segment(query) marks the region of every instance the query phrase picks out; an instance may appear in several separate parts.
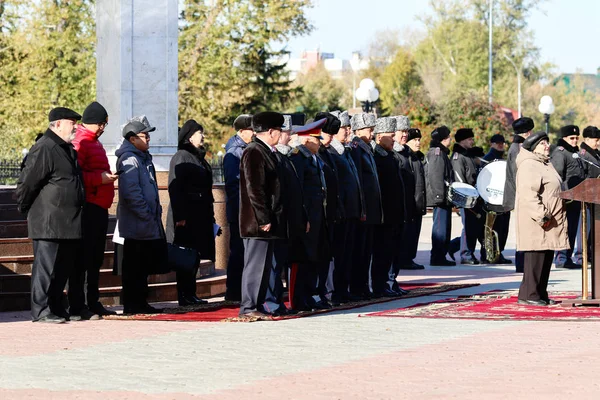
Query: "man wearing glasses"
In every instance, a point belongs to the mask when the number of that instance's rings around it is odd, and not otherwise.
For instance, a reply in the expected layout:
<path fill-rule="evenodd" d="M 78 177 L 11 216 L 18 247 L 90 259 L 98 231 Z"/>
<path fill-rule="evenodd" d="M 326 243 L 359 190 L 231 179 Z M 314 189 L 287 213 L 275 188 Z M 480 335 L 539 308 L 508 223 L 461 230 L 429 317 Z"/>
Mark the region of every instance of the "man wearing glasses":
<path fill-rule="evenodd" d="M 85 190 L 85 201 L 82 221 L 83 241 L 78 261 L 69 279 L 69 288 L 70 320 L 82 320 L 99 319 L 99 316 L 114 314 L 116 312 L 106 310 L 99 301 L 99 282 L 100 268 L 103 263 L 108 223 L 108 210 L 113 203 L 114 191 L 114 182 L 118 177 L 111 172 L 106 153 L 99 139 L 108 124 L 108 115 L 106 109 L 99 103 L 94 101 L 83 111 L 82 124 L 78 125 L 73 142 L 73 146 L 78 153 L 78 161 L 82 171 Z"/>

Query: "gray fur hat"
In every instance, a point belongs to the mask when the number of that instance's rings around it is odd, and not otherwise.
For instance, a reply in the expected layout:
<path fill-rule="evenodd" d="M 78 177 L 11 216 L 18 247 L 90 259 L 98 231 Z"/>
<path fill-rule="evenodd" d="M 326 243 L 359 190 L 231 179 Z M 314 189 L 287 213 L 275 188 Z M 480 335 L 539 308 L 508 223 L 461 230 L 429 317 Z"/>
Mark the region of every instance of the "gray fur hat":
<path fill-rule="evenodd" d="M 375 127 L 376 123 L 376 115 L 369 113 L 359 113 L 352 116 L 351 123 L 351 127 L 352 131 L 354 131 L 370 127 Z"/>
<path fill-rule="evenodd" d="M 395 133 L 397 128 L 396 127 L 396 118 L 392 117 L 383 117 L 377 119 L 376 122 L 375 128 L 373 132 L 374 134 L 385 133 Z"/>
<path fill-rule="evenodd" d="M 339 119 L 341 123 L 341 127 L 349 126 L 351 125 L 350 120 L 350 118 L 347 111 L 341 111 L 338 110 L 330 112 L 330 113 L 335 116 Z"/>
<path fill-rule="evenodd" d="M 292 119 L 291 115 L 287 114 L 283 114 L 284 119 L 284 123 L 282 127 L 282 131 L 291 131 L 292 129 Z"/>
<path fill-rule="evenodd" d="M 410 130 L 410 122 L 408 117 L 406 116 L 401 115 L 399 116 L 395 116 L 397 127 L 396 125 L 396 129 L 399 131 L 408 131 L 409 128 Z"/>

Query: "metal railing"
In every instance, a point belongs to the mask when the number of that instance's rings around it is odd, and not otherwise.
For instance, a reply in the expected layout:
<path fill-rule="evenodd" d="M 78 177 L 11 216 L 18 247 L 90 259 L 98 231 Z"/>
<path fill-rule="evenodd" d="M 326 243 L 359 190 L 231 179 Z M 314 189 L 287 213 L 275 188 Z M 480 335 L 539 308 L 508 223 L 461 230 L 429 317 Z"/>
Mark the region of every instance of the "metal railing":
<path fill-rule="evenodd" d="M 0 160 L 0 185 L 11 185 L 16 184 L 18 178 L 20 173 L 20 169 L 21 161 L 15 160 Z"/>

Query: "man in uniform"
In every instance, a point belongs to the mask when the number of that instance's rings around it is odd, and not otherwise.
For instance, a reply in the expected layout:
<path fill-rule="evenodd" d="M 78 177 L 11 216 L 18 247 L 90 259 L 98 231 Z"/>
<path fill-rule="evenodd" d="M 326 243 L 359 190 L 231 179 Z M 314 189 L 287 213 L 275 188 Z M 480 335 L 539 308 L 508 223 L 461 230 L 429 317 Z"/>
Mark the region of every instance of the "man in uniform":
<path fill-rule="evenodd" d="M 425 168 L 426 178 L 426 190 L 427 206 L 433 208 L 432 248 L 430 258 L 430 265 L 435 266 L 453 266 L 457 263 L 446 259 L 446 255 L 449 250 L 451 230 L 451 219 L 452 205 L 447 199 L 448 186 L 454 181 L 454 172 L 450 160 L 448 156 L 450 151 L 447 147 L 451 144 L 450 131 L 446 126 L 440 126 L 432 132 L 431 137 L 430 148 L 426 156 L 426 164 Z"/>
<path fill-rule="evenodd" d="M 18 181 L 16 192 L 19 211 L 27 214 L 29 238 L 33 241 L 34 260 L 32 268 L 31 287 L 31 313 L 33 321 L 51 323 L 64 323 L 69 317 L 62 303 L 64 289 L 70 274 L 75 266 L 77 254 L 81 245 L 82 231 L 82 214 L 85 200 L 83 182 L 77 160 L 77 154 L 71 144 L 75 131 L 75 124 L 82 116 L 67 108 L 59 107 L 51 110 L 49 114 L 49 127 L 42 137 L 32 147 Z"/>
<path fill-rule="evenodd" d="M 333 285 L 332 304 L 337 305 L 361 299 L 349 294 L 350 275 L 354 261 L 356 228 L 364 214 L 363 203 L 363 195 L 360 184 L 360 177 L 351 156 L 351 151 L 347 144 L 350 134 L 350 120 L 348 113 L 344 112 L 332 112 L 340 121 L 340 127 L 327 149 L 336 167 L 339 184 L 339 195 L 341 206 L 343 210 L 343 218 L 334 225 L 333 243 L 332 250 L 334 258 Z"/>
<path fill-rule="evenodd" d="M 243 241 L 240 236 L 239 225 L 239 186 L 240 162 L 243 150 L 247 147 L 254 135 L 252 128 L 252 115 L 246 114 L 242 114 L 235 119 L 233 126 L 236 132 L 228 141 L 225 148 L 226 153 L 223 159 L 223 166 L 226 195 L 226 215 L 229 226 L 230 237 L 229 242 L 230 251 L 227 268 L 226 292 L 225 299 L 231 301 L 241 301 L 241 281 L 244 262 L 244 252 Z"/>
<path fill-rule="evenodd" d="M 521 148 L 521 144 L 530 136 L 534 127 L 534 123 L 532 119 L 527 117 L 523 117 L 514 121 L 512 125 L 514 132 L 513 142 L 508 151 L 507 157 L 506 176 L 503 199 L 503 208 L 506 213 L 511 212 L 515 207 L 516 183 L 516 169 L 517 171 L 516 160 L 517 156 Z M 523 273 L 524 263 L 523 252 L 517 251 L 515 257 L 515 264 L 516 272 Z"/>
<path fill-rule="evenodd" d="M 573 154 L 579 153 L 579 149 L 577 145 L 580 133 L 578 126 L 572 125 L 568 125 L 560 128 L 558 143 L 550 147 L 550 161 L 563 181 L 563 190 L 571 189 L 581 183 L 585 178 L 585 174 L 582 160 L 573 158 Z M 555 257 L 555 267 L 560 268 L 581 268 L 582 259 L 581 246 L 578 246 L 578 252 L 574 252 L 576 239 L 581 239 L 580 224 L 581 203 L 577 201 L 566 202 L 566 215 L 570 249 L 566 250 L 557 251 Z"/>
<path fill-rule="evenodd" d="M 598 153 L 598 148 L 600 141 L 600 130 L 594 126 L 589 126 L 584 129 L 582 134 L 583 138 L 583 141 L 580 146 L 579 156 L 584 160 L 583 166 L 586 179 L 587 178 L 596 178 L 600 177 L 600 156 Z"/>
<path fill-rule="evenodd" d="M 403 229 L 400 252 L 394 261 L 397 269 L 412 270 L 424 269 L 424 266 L 415 262 L 414 259 L 416 258 L 423 217 L 426 213 L 426 186 L 425 173 L 423 163 L 424 155 L 420 151 L 420 147 L 421 133 L 419 129 L 413 128 L 409 128 L 404 147 L 406 154 L 406 160 L 411 174 L 404 178 L 406 202 L 412 205 L 412 213 L 405 217 L 405 223 Z M 394 142 L 395 147 L 398 142 Z"/>
<path fill-rule="evenodd" d="M 455 143 L 453 148 L 452 165 L 455 175 L 456 180 L 475 187 L 478 173 L 478 168 L 474 158 L 467 152 L 474 147 L 474 134 L 471 128 L 462 128 L 457 130 L 455 137 Z M 472 209 L 463 208 L 461 211 L 461 217 L 463 225 L 463 229 L 461 237 L 460 248 L 461 264 L 471 265 L 480 264 L 474 255 L 477 240 L 481 237 L 483 226 L 482 217 L 483 213 L 479 204 Z"/>
<path fill-rule="evenodd" d="M 383 220 L 383 214 L 380 189 L 376 165 L 373 156 L 373 150 L 370 144 L 376 122 L 375 114 L 365 113 L 354 114 L 351 120 L 351 128 L 355 135 L 351 142 L 351 155 L 359 175 L 363 195 L 365 215 L 361 220 L 356 230 L 355 243 L 355 254 L 354 267 L 351 274 L 350 293 L 355 297 L 362 297 L 369 300 L 372 294 L 369 288 L 369 270 L 373 249 L 373 230 L 375 226 L 381 224 Z"/>
<path fill-rule="evenodd" d="M 294 131 L 298 136 L 300 143 L 297 147 L 293 149 L 289 157 L 295 169 L 303 190 L 304 204 L 307 211 L 310 229 L 304 236 L 302 241 L 306 252 L 306 260 L 298 265 L 297 271 L 292 271 L 292 278 L 289 283 L 293 286 L 293 308 L 298 311 L 309 311 L 315 309 L 332 308 L 326 299 L 320 298 L 316 301 L 318 282 L 319 278 L 322 274 L 321 267 L 328 266 L 331 258 L 328 231 L 325 212 L 327 191 L 322 160 L 316 156 L 320 147 L 321 129 L 328 120 L 322 119 L 300 127 L 295 127 Z"/>
<path fill-rule="evenodd" d="M 274 251 L 277 241 L 287 239 L 287 225 L 283 208 L 280 176 L 274 146 L 278 143 L 285 117 L 275 112 L 262 112 L 252 116 L 252 126 L 256 135 L 243 152 L 240 164 L 240 233 L 244 241 L 244 267 L 242 277 L 240 316 L 259 317 L 274 311 L 263 308 L 268 288 L 268 279 L 274 266 Z"/>
<path fill-rule="evenodd" d="M 70 307 L 69 311 L 71 320 L 82 320 L 97 319 L 103 315 L 116 315 L 115 311 L 106 310 L 99 301 L 99 287 L 100 269 L 104 261 L 108 223 L 108 209 L 112 206 L 114 195 L 114 182 L 119 177 L 110 171 L 110 167 L 106 153 L 99 139 L 108 124 L 108 115 L 106 110 L 99 102 L 93 102 L 83 111 L 82 122 L 77 128 L 73 144 L 78 156 L 78 162 L 82 170 L 86 199 L 83 212 L 83 245 L 79 261 L 70 276 L 68 294 Z"/>
<path fill-rule="evenodd" d="M 374 131 L 375 138 L 374 145 L 374 158 L 377 168 L 381 193 L 383 213 L 383 224 L 376 225 L 374 229 L 373 256 L 371 270 L 371 280 L 374 297 L 392 297 L 404 294 L 403 290 L 399 288 L 396 279 L 399 270 L 393 263 L 395 256 L 399 253 L 398 248 L 402 246 L 402 231 L 405 218 L 405 204 L 406 200 L 404 190 L 404 182 L 402 178 L 401 166 L 393 150 L 396 127 L 396 120 L 391 116 L 377 119 Z"/>
<path fill-rule="evenodd" d="M 489 204 L 485 206 L 490 210 L 497 213 L 492 229 L 495 231 L 498 236 L 499 248 L 500 253 L 496 264 L 512 264 L 512 262 L 504 257 L 502 253 L 504 251 L 508 236 L 510 220 L 510 212 L 504 212 L 503 205 L 493 205 Z M 499 134 L 494 134 L 490 139 L 490 151 L 482 158 L 489 163 L 498 160 L 502 160 L 505 152 L 505 139 L 503 135 Z M 482 240 L 481 257 L 481 263 L 487 263 L 486 252 L 483 241 Z"/>

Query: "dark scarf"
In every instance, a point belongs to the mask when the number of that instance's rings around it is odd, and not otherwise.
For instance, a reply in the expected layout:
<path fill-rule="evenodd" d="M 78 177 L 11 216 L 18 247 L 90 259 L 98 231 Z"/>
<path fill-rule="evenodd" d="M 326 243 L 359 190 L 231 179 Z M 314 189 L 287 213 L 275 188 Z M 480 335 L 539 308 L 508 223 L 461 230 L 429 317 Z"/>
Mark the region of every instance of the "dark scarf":
<path fill-rule="evenodd" d="M 178 146 L 179 149 L 187 151 L 195 156 L 201 161 L 205 161 L 206 151 L 206 149 L 202 146 L 199 148 L 197 148 L 190 143 L 188 141 L 187 143 L 183 143 Z"/>
<path fill-rule="evenodd" d="M 453 151 L 454 153 L 458 153 L 467 157 L 469 157 L 468 152 L 469 151 L 460 145 L 455 143 L 453 147 Z"/>
<path fill-rule="evenodd" d="M 515 143 L 519 144 L 524 142 L 525 140 L 526 139 L 521 136 L 522 135 L 516 134 L 513 137 L 513 143 Z"/>
<path fill-rule="evenodd" d="M 439 141 L 434 139 L 433 138 L 430 142 L 430 148 L 440 148 L 447 156 L 450 152 L 450 150 Z"/>
<path fill-rule="evenodd" d="M 565 142 L 562 138 L 558 140 L 557 145 L 558 146 L 562 146 L 566 150 L 572 153 L 578 153 L 579 149 L 578 146 L 573 146 L 569 145 L 566 141 Z"/>
<path fill-rule="evenodd" d="M 597 150 L 592 149 L 591 147 L 584 142 L 583 141 L 580 147 L 581 150 L 584 150 L 591 155 L 596 158 L 600 158 L 600 156 Z"/>

